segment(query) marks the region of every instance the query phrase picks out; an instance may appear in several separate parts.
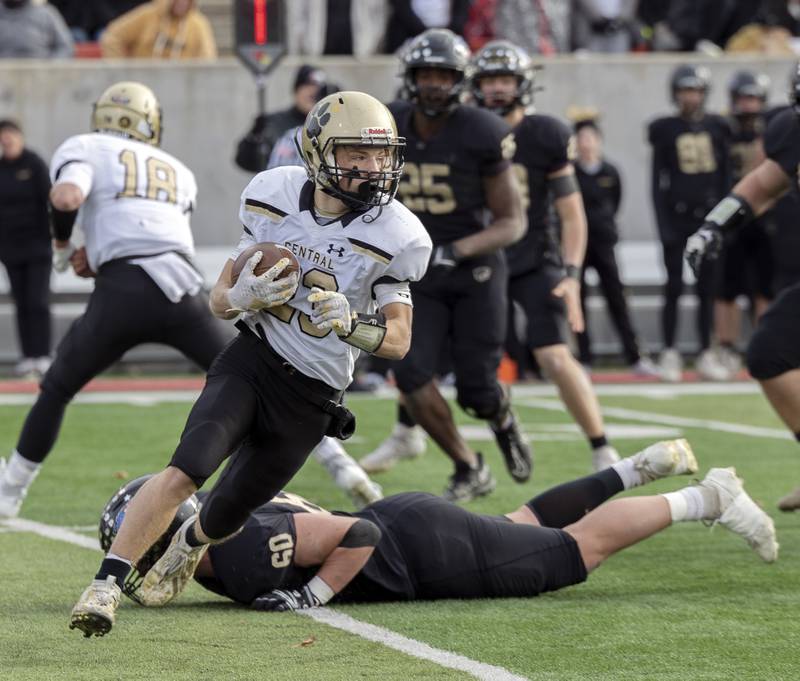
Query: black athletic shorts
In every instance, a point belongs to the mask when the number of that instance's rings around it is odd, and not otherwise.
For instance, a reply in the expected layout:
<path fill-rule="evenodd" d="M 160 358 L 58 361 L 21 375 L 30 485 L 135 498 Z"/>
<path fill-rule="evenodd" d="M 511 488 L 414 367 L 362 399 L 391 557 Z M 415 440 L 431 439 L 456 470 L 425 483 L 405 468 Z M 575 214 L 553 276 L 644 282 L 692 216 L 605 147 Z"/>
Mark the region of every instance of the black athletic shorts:
<path fill-rule="evenodd" d="M 554 345 L 567 343 L 569 338 L 566 308 L 563 300 L 553 295 L 552 291 L 565 276 L 563 269 L 548 264 L 538 269 L 513 278 L 509 280 L 509 298 L 520 305 L 526 317 L 526 339 L 521 339 L 524 346 L 531 350 Z"/>
<path fill-rule="evenodd" d="M 367 509 L 356 514 L 377 521 L 384 534 L 380 544 L 389 541 L 396 550 L 385 552 L 403 565 L 395 565 L 388 559 L 377 565 L 371 558 L 351 593 L 343 592 L 341 600 L 373 600 L 363 578 L 370 576 L 373 583 L 382 581 L 378 569 L 391 572 L 388 584 L 397 583 L 397 574 L 406 575 L 413 589 L 413 599 L 529 597 L 585 581 L 587 573 L 575 540 L 563 530 L 513 523 L 505 519 L 475 514 L 436 496 L 422 493 L 405 493 L 371 504 Z M 380 589 L 373 589 L 378 601 Z"/>
<path fill-rule="evenodd" d="M 448 348 L 457 386 L 470 386 L 467 390 L 496 385 L 496 373 L 502 353 L 506 327 L 506 290 L 507 272 L 504 254 L 496 253 L 471 260 L 451 270 L 431 267 L 422 281 L 410 284 L 414 307 L 411 348 L 404 359 L 394 364 L 393 369 L 400 392 L 410 393 L 426 384 L 438 374 L 442 365 L 442 355 Z"/>
<path fill-rule="evenodd" d="M 726 241 L 722 254 L 721 276 L 718 299 L 730 302 L 734 301 L 739 295 L 759 296 L 770 300 L 774 295 L 773 286 L 774 265 L 773 248 L 770 236 L 756 220 L 734 234 Z"/>

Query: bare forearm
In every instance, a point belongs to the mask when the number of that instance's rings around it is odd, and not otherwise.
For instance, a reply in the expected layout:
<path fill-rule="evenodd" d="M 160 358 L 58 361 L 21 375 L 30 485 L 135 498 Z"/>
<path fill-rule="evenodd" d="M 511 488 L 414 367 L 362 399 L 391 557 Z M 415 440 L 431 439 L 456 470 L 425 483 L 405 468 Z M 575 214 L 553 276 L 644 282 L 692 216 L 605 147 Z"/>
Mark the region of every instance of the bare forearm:
<path fill-rule="evenodd" d="M 213 314 L 218 318 L 226 320 L 235 318 L 239 313 L 230 309 L 231 307 L 227 294 L 229 289 L 226 285 L 219 283 L 212 289 L 209 298 L 209 306 Z"/>
<path fill-rule="evenodd" d="M 587 224 L 582 201 L 579 194 L 574 194 L 556 201 L 556 206 L 562 226 L 561 239 L 562 256 L 565 263 L 570 265 L 581 266 L 584 260 L 587 241 Z"/>
<path fill-rule="evenodd" d="M 346 548 L 338 547 L 332 551 L 320 568 L 317 574 L 334 592 L 338 593 L 354 578 L 367 562 L 375 548 L 374 547 Z"/>
<path fill-rule="evenodd" d="M 523 215 L 502 217 L 492 222 L 486 229 L 458 240 L 452 244 L 456 255 L 460 259 L 467 259 L 494 252 L 515 243 L 524 235 L 526 224 Z"/>

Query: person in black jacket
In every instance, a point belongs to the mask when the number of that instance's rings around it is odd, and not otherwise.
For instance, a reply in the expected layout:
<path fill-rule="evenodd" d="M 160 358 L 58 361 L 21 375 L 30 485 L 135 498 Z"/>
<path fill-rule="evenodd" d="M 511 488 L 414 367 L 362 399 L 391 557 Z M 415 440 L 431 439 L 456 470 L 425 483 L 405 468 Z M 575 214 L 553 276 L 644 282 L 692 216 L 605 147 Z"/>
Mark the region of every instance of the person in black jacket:
<path fill-rule="evenodd" d="M 648 139 L 653 149 L 652 164 L 652 196 L 667 278 L 662 315 L 663 351 L 660 360 L 662 379 L 671 382 L 681 381 L 683 361 L 676 347 L 678 301 L 683 291 L 683 250 L 687 239 L 707 211 L 724 196 L 730 186 L 729 149 L 731 131 L 728 123 L 723 117 L 705 112 L 705 104 L 710 82 L 710 74 L 704 66 L 682 65 L 673 72 L 670 83 L 671 95 L 677 109 L 675 114 L 656 119 L 648 126 Z M 710 349 L 713 306 L 714 265 L 707 261 L 699 272 L 696 289 L 699 304 L 697 323 L 700 345 L 696 368 L 703 378 L 721 380 L 727 377 L 727 372 Z"/>
<path fill-rule="evenodd" d="M 614 250 L 618 237 L 616 218 L 622 195 L 621 179 L 616 167 L 607 161 L 602 155 L 602 135 L 595 119 L 588 118 L 575 122 L 577 159 L 575 166 L 576 177 L 581 191 L 588 224 L 587 249 L 581 273 L 581 301 L 584 317 L 584 330 L 577 334 L 580 361 L 585 365 L 591 365 L 592 359 L 590 335 L 587 327 L 585 274 L 588 267 L 594 268 L 599 278 L 602 291 L 607 303 L 609 313 L 622 343 L 625 360 L 635 373 L 643 375 L 656 375 L 656 368 L 648 358 L 642 356 L 636 335 L 631 322 L 623 284 L 621 280 Z"/>
<path fill-rule="evenodd" d="M 22 129 L 12 120 L 1 120 L 0 125 L 0 221 L 0 260 L 6 268 L 12 294 L 16 307 L 16 319 L 22 358 L 17 367 L 17 374 L 24 376 L 43 374 L 49 366 L 51 345 L 50 288 L 51 249 L 47 202 L 50 185 L 47 165 L 37 154 L 26 148 Z"/>
<path fill-rule="evenodd" d="M 304 124 L 307 114 L 321 98 L 329 93 L 325 88 L 327 77 L 323 70 L 305 63 L 297 70 L 293 88 L 293 105 L 287 109 L 268 114 L 261 114 L 257 116 L 250 131 L 239 141 L 234 162 L 242 169 L 252 172 L 260 172 L 266 169 L 274 146 L 279 139 L 287 130 L 294 129 Z M 282 162 L 273 165 L 284 165 Z"/>

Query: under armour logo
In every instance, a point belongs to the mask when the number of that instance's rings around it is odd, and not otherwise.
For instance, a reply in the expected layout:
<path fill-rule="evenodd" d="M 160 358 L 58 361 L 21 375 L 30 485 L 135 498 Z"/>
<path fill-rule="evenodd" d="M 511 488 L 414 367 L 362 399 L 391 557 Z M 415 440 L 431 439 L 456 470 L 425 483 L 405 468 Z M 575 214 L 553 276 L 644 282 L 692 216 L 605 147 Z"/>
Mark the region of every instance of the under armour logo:
<path fill-rule="evenodd" d="M 330 243 L 328 248 L 327 253 L 330 254 L 336 253 L 338 257 L 343 257 L 346 248 L 342 247 L 336 248 L 334 244 Z"/>

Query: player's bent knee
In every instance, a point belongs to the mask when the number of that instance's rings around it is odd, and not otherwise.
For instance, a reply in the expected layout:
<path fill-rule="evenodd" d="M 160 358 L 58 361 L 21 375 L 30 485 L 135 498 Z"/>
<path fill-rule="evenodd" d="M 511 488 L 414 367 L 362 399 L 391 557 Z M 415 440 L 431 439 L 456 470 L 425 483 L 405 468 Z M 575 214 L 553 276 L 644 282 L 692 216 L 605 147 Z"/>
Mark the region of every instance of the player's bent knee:
<path fill-rule="evenodd" d="M 534 354 L 537 362 L 545 376 L 549 378 L 557 377 L 567 370 L 569 366 L 571 358 L 569 350 L 565 345 L 559 344 L 535 350 Z"/>
<path fill-rule="evenodd" d="M 376 547 L 380 540 L 382 533 L 378 526 L 374 523 L 364 518 L 359 518 L 356 522 L 351 525 L 338 545 L 343 548 L 353 548 Z"/>
<path fill-rule="evenodd" d="M 457 397 L 457 402 L 464 412 L 475 418 L 486 420 L 490 420 L 495 418 L 500 413 L 504 406 L 502 395 L 499 391 L 492 389 L 491 391 L 483 390 L 479 391 L 475 390 L 464 389 L 464 391 L 459 390 Z"/>
<path fill-rule="evenodd" d="M 769 380 L 798 367 L 792 365 L 783 358 L 779 348 L 775 347 L 770 335 L 759 330 L 754 335 L 746 351 L 746 365 L 751 376 L 757 380 L 762 381 Z"/>

